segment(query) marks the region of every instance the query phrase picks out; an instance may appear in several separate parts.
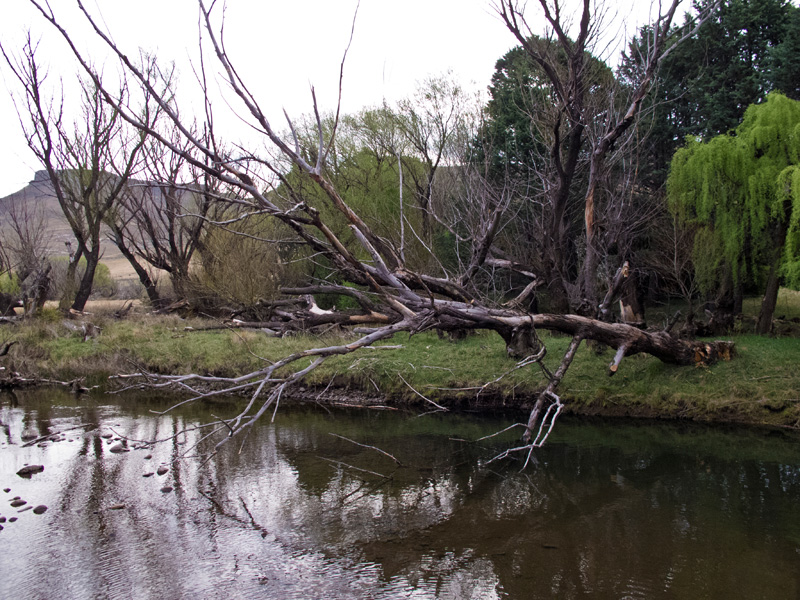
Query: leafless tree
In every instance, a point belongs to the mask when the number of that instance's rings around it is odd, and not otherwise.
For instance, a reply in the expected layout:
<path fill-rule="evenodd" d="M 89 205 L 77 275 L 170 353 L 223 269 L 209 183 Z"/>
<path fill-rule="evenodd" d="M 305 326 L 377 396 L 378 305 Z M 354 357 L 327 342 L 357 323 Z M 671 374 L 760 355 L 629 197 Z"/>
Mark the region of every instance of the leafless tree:
<path fill-rule="evenodd" d="M 43 307 L 49 288 L 51 266 L 47 258 L 48 219 L 42 204 L 31 202 L 26 198 L 16 198 L 12 197 L 5 208 L 8 221 L 4 246 L 5 264 L 8 270 L 17 275 L 26 316 L 34 315 Z"/>
<path fill-rule="evenodd" d="M 159 308 L 166 300 L 160 296 L 153 273 L 154 269 L 168 274 L 175 299 L 190 299 L 191 267 L 195 254 L 201 247 L 208 224 L 225 208 L 225 203 L 218 192 L 216 181 L 203 171 L 188 164 L 182 155 L 171 152 L 153 138 L 148 138 L 142 152 L 142 164 L 139 180 L 131 180 L 107 218 L 114 242 L 135 270 L 152 304 Z M 193 151 L 172 126 L 170 131 L 163 133 L 187 153 Z"/>
<path fill-rule="evenodd" d="M 664 287 L 672 293 L 680 296 L 686 302 L 685 327 L 688 333 L 696 328 L 694 321 L 697 308 L 695 303 L 701 291 L 693 259 L 693 243 L 696 233 L 694 226 L 682 224 L 680 220 L 671 215 L 660 215 L 654 222 L 654 228 L 658 239 L 648 260 L 648 265 L 657 276 L 663 279 Z M 676 314 L 670 325 L 674 325 L 680 315 Z"/>
<path fill-rule="evenodd" d="M 45 83 L 47 76 L 37 63 L 34 44 L 29 36 L 17 61 L 2 48 L 6 62 L 24 90 L 24 102 L 17 106 L 28 146 L 47 171 L 53 191 L 75 238 L 76 248 L 69 250 L 68 283 L 60 304 L 61 308 L 82 311 L 91 294 L 95 271 L 101 256 L 102 229 L 105 219 L 125 189 L 128 181 L 137 167 L 145 136 L 128 127 L 115 108 L 104 101 L 100 78 L 87 78 L 82 84 L 80 116 L 72 125 L 65 121 L 63 99 L 59 102 L 47 99 Z M 85 266 L 78 285 L 74 284 L 81 259 L 85 259 Z M 152 117 L 145 102 L 142 120 L 149 124 Z M 124 87 L 118 91 L 118 99 L 126 103 L 127 91 Z"/>
<path fill-rule="evenodd" d="M 406 141 L 410 155 L 422 161 L 426 168 L 421 178 L 414 169 L 409 170 L 414 180 L 417 204 L 423 216 L 423 235 L 429 238 L 431 227 L 429 214 L 433 197 L 435 181 L 440 167 L 460 164 L 464 159 L 463 153 L 468 142 L 465 138 L 471 131 L 476 111 L 462 88 L 453 79 L 451 74 L 426 79 L 412 96 L 400 102 L 397 107 L 397 121 L 403 137 Z"/>
<path fill-rule="evenodd" d="M 197 398 L 225 392 L 250 392 L 249 401 L 237 416 L 209 425 L 209 435 L 221 435 L 223 444 L 233 434 L 246 430 L 279 401 L 286 390 L 331 356 L 355 352 L 402 331 L 413 333 L 429 330 L 480 329 L 498 332 L 512 349 L 520 338 L 535 338 L 537 329 L 557 330 L 573 336 L 571 346 L 543 393 L 539 396 L 526 427 L 525 444 L 516 450 L 529 450 L 544 441 L 563 405 L 556 390 L 583 339 L 593 339 L 618 349 L 611 371 L 615 371 L 624 356 L 644 351 L 671 363 L 686 364 L 717 359 L 717 345 L 682 341 L 665 332 L 647 332 L 626 324 L 610 323 L 578 315 L 532 314 L 514 304 L 502 307 L 471 291 L 471 279 L 478 270 L 470 268 L 458 278 L 412 270 L 393 245 L 380 236 L 349 206 L 326 173 L 326 164 L 332 154 L 339 120 L 335 114 L 328 136 L 314 101 L 317 137 L 313 148 L 303 147 L 291 121 L 289 136 L 282 136 L 275 128 L 231 62 L 221 35 L 214 6 L 198 0 L 205 37 L 230 90 L 272 152 L 256 153 L 256 145 L 231 151 L 219 144 L 211 121 L 203 137 L 185 123 L 169 99 L 161 96 L 151 75 L 131 61 L 95 23 L 88 11 L 78 3 L 95 31 L 118 57 L 128 76 L 147 91 L 190 144 L 192 151 L 164 135 L 111 89 L 102 87 L 102 82 L 48 6 L 29 0 L 62 34 L 107 102 L 117 109 L 119 116 L 225 186 L 238 189 L 254 209 L 278 219 L 314 252 L 325 257 L 341 279 L 357 287 L 339 285 L 309 286 L 302 290 L 284 290 L 288 293 L 336 292 L 357 298 L 364 310 L 358 315 L 347 316 L 346 322 L 360 325 L 359 337 L 341 345 L 304 350 L 237 377 L 225 378 L 191 374 L 157 377 L 144 373 L 127 377 L 156 387 L 185 389 Z M 560 89 L 570 127 L 569 136 L 582 140 L 584 115 L 578 112 L 581 93 L 571 100 L 576 90 Z M 595 173 L 602 169 L 609 149 L 629 125 L 627 121 L 614 123 L 596 146 Z M 354 243 L 345 244 L 320 216 L 322 203 L 347 221 Z M 567 44 L 576 70 L 580 71 L 590 18 L 587 2 L 582 22 L 586 21 L 577 45 Z M 302 195 L 302 189 L 288 181 L 285 162 L 321 192 L 321 198 Z M 331 318 L 312 306 L 289 315 L 294 321 Z M 511 26 L 519 30 L 521 15 L 514 5 L 502 4 L 502 13 Z M 536 363 L 544 354 L 541 345 L 519 364 L 519 368 Z M 675 0 L 658 29 L 663 38 L 679 1 Z M 491 245 L 491 233 L 484 233 L 481 241 L 472 245 L 472 252 L 482 253 L 484 246 Z M 568 41 L 556 14 L 548 19 L 564 40 Z M 639 104 L 634 101 L 624 119 L 634 118 Z M 501 212 L 508 206 L 500 197 L 494 209 Z M 590 208 L 597 183 L 587 195 L 586 205 Z M 579 80 L 558 81 L 559 85 L 581 85 Z M 203 389 L 207 384 L 222 387 L 210 393 Z M 655 45 L 653 69 L 660 53 Z"/>
<path fill-rule="evenodd" d="M 24 280 L 29 274 L 40 268 L 47 255 L 47 217 L 41 204 L 15 198 L 12 198 L 5 208 L 8 221 L 9 234 L 6 239 L 5 246 L 14 270 L 20 279 Z"/>
<path fill-rule="evenodd" d="M 642 219 L 621 208 L 630 192 L 610 175 L 617 169 L 627 179 L 634 170 L 628 164 L 615 168 L 632 154 L 624 149 L 635 145 L 632 126 L 651 87 L 660 61 L 680 41 L 671 39 L 673 19 L 680 3 L 674 0 L 647 30 L 649 35 L 635 80 L 630 79 L 626 91 L 610 81 L 603 85 L 603 74 L 592 54 L 605 31 L 602 21 L 604 10 L 589 0 L 583 0 L 575 27 L 559 0 L 539 0 L 537 4 L 547 26 L 546 37 L 535 37 L 526 19 L 526 5 L 515 0 L 502 0 L 496 4 L 498 14 L 538 69 L 551 91 L 553 107 L 543 109 L 547 116 L 538 121 L 539 134 L 549 147 L 537 171 L 543 183 L 543 193 L 548 215 L 544 230 L 545 278 L 562 311 L 568 306 L 590 316 L 598 314 L 599 299 L 598 276 L 602 253 L 608 246 L 609 229 L 621 230 Z M 576 244 L 576 232 L 571 226 L 571 220 L 578 210 L 583 213 L 583 230 Z M 705 21 L 702 14 L 697 21 L 698 27 Z M 571 263 L 577 255 L 578 264 Z"/>

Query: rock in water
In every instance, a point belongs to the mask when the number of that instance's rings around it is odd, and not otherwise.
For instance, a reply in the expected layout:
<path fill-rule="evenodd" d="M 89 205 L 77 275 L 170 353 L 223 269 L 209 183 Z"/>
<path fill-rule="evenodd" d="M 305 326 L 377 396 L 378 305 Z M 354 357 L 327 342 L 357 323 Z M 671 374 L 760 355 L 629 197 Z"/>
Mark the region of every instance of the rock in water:
<path fill-rule="evenodd" d="M 113 453 L 118 453 L 127 452 L 128 450 L 122 443 L 118 442 L 109 448 L 109 451 Z"/>
<path fill-rule="evenodd" d="M 48 507 L 45 505 L 39 505 L 34 508 L 33 507 L 33 512 L 38 515 L 42 514 L 48 510 Z"/>
<path fill-rule="evenodd" d="M 44 465 L 28 465 L 20 469 L 17 473 L 20 477 L 29 478 L 32 474 L 41 473 L 44 469 Z"/>
<path fill-rule="evenodd" d="M 11 502 L 10 505 L 15 508 L 25 505 L 27 502 L 23 500 L 19 499 Z"/>
<path fill-rule="evenodd" d="M 125 508 L 125 505 L 123 504 L 115 504 L 108 507 L 108 510 L 120 510 Z"/>
<path fill-rule="evenodd" d="M 173 488 L 170 486 L 166 486 L 160 489 L 162 490 L 159 490 L 163 493 L 169 493 L 173 491 Z"/>
<path fill-rule="evenodd" d="M 157 470 L 157 473 L 159 476 L 164 475 L 168 472 L 168 468 L 164 466 L 160 466 Z"/>

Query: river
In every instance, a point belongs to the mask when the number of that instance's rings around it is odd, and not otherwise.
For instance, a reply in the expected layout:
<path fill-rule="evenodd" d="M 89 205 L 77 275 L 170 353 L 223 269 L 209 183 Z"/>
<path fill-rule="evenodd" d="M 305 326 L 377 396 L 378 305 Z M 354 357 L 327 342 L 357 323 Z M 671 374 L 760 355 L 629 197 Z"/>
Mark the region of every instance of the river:
<path fill-rule="evenodd" d="M 233 413 L 233 400 L 184 407 L 170 414 L 155 414 L 170 405 L 168 399 L 149 396 L 106 396 L 78 399 L 64 393 L 40 392 L 0 396 L 0 596 L 5 599 L 170 598 L 382 599 L 387 598 L 718 598 L 800 598 L 800 436 L 778 431 L 643 421 L 561 419 L 545 447 L 536 451 L 530 466 L 520 473 L 521 461 L 487 462 L 515 442 L 518 432 L 473 442 L 514 422 L 510 415 L 440 413 L 423 415 L 405 411 L 341 410 L 314 405 L 280 407 L 273 423 L 266 419 L 244 439 L 234 439 L 212 456 L 207 441 L 194 448 L 199 432 L 179 432 Z M 45 468 L 26 479 L 16 474 L 26 464 Z M 167 439 L 150 447 L 134 440 Z M 41 515 L 25 508 L 47 506 Z M 10 506 L 17 496 L 25 505 Z"/>

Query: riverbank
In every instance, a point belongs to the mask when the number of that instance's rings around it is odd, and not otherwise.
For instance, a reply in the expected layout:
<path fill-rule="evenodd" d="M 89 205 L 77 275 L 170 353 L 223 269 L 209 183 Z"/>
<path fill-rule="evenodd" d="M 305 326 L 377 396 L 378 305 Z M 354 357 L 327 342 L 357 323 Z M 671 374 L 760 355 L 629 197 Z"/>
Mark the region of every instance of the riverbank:
<path fill-rule="evenodd" d="M 611 349 L 599 354 L 584 344 L 559 390 L 569 412 L 580 414 L 678 419 L 800 428 L 800 339 L 739 335 L 728 338 L 736 343 L 735 359 L 705 368 L 672 366 L 645 355 L 626 357 L 615 377 L 607 377 L 607 367 L 613 356 Z M 301 335 L 278 340 L 254 330 L 207 329 L 222 325 L 208 320 L 139 314 L 116 320 L 111 310 L 99 311 L 87 318 L 96 328 L 87 337 L 77 321 L 66 321 L 54 310 L 35 322 L 3 325 L 2 342 L 17 342 L 0 363 L 6 370 L 61 381 L 84 378 L 84 385 L 113 389 L 115 374 L 143 371 L 162 373 L 198 373 L 223 376 L 237 375 L 259 368 L 263 363 L 306 348 L 344 343 L 349 337 L 332 333 L 321 338 Z M 439 339 L 433 332 L 409 337 L 406 333 L 356 353 L 329 359 L 295 390 L 297 398 L 332 403 L 378 402 L 387 405 L 413 403 L 428 405 L 424 398 L 447 407 L 463 409 L 493 408 L 526 409 L 546 379 L 537 365 L 515 370 L 515 361 L 507 357 L 500 336 L 479 333 L 457 342 Z M 542 335 L 549 352 L 543 362 L 551 371 L 556 368 L 569 338 Z"/>

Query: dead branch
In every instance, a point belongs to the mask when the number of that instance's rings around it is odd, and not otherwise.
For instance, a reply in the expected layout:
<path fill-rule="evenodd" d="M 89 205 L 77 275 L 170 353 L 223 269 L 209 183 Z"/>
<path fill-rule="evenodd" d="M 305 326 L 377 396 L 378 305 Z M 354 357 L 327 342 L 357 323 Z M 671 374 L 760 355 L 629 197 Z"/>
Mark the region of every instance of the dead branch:
<path fill-rule="evenodd" d="M 422 399 L 435 407 L 439 411 L 447 412 L 448 409 L 431 400 L 422 394 L 407 382 L 399 372 L 398 377 L 404 382 L 409 389 Z"/>
<path fill-rule="evenodd" d="M 355 441 L 351 439 L 337 434 L 331 433 L 332 436 L 346 441 L 361 447 L 373 450 L 389 458 L 394 461 L 397 465 L 401 467 L 405 466 L 402 462 L 392 455 L 377 447 L 360 443 Z"/>

